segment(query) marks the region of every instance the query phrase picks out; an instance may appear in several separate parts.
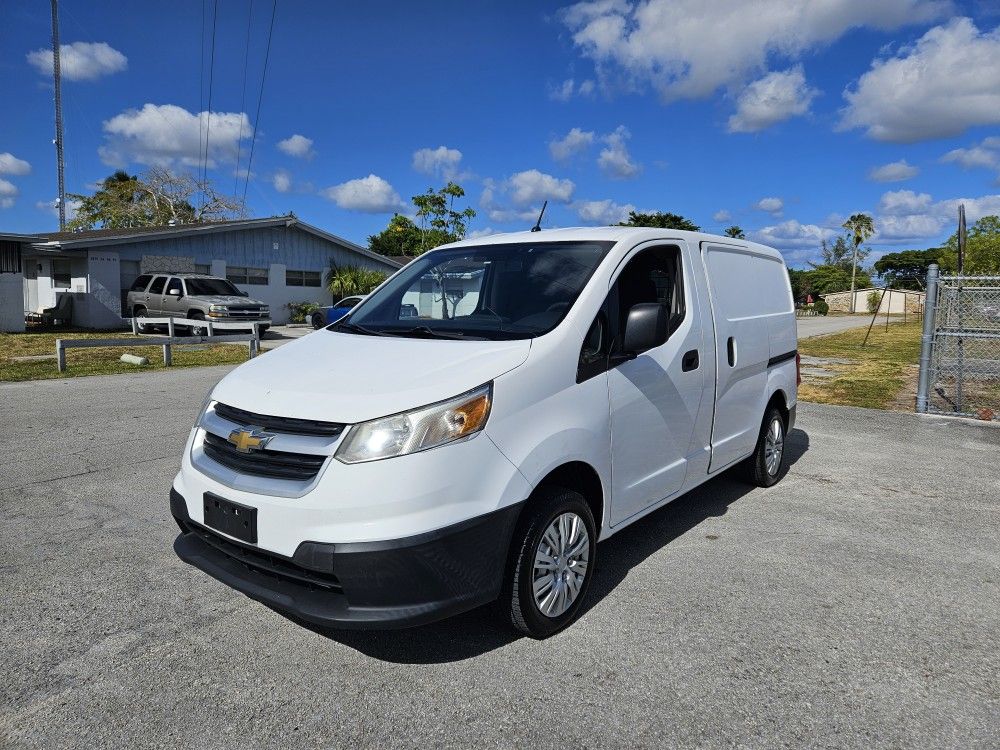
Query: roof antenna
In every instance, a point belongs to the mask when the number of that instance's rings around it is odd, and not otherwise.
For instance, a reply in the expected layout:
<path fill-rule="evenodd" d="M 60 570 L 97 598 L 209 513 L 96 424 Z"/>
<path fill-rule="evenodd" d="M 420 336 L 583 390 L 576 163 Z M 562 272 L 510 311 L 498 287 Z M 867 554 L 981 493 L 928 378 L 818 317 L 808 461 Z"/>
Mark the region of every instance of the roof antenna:
<path fill-rule="evenodd" d="M 535 225 L 531 228 L 530 232 L 538 232 L 542 230 L 540 226 L 547 204 L 547 200 L 543 202 L 543 206 L 541 210 L 537 221 Z"/>

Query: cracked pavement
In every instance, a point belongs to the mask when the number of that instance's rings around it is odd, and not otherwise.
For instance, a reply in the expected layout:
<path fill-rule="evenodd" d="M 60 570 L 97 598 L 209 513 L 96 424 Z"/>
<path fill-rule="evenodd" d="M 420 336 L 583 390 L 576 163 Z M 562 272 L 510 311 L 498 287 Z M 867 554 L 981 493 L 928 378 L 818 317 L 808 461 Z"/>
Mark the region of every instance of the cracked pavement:
<path fill-rule="evenodd" d="M 177 747 L 229 748 L 474 746 L 509 747 L 550 746 L 618 748 L 678 746 L 995 747 L 1000 731 L 1000 428 L 889 412 L 800 404 L 798 427 L 788 438 L 791 472 L 773 489 L 752 489 L 727 475 L 715 480 L 601 544 L 587 611 L 576 625 L 543 643 L 519 637 L 495 622 L 489 607 L 410 632 L 321 634 L 303 628 L 176 560 L 167 494 L 187 432 L 208 389 L 228 368 L 204 368 L 0 385 L 0 593 L 0 747 Z"/>

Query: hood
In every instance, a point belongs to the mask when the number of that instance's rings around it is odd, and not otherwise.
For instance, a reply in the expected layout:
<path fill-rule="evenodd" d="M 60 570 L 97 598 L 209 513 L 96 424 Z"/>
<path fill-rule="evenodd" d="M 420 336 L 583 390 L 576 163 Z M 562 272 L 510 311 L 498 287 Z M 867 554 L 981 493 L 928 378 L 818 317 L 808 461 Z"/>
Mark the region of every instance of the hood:
<path fill-rule="evenodd" d="M 247 297 L 228 295 L 189 295 L 200 301 L 211 304 L 235 306 L 247 305 L 260 306 L 266 305 L 266 303 Z"/>
<path fill-rule="evenodd" d="M 241 409 L 261 414 L 353 424 L 423 406 L 461 394 L 521 365 L 531 348 L 531 340 L 491 341 L 462 341 L 357 335 L 320 329 L 243 364 L 220 381 L 211 394 L 214 399 Z"/>

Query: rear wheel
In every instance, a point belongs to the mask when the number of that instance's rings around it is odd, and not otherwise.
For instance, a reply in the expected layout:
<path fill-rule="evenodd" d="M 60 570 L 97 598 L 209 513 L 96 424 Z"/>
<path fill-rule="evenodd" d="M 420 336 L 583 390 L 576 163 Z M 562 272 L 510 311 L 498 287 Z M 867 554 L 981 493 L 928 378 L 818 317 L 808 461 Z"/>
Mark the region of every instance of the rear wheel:
<path fill-rule="evenodd" d="M 535 638 L 545 638 L 571 624 L 578 616 L 592 577 L 596 556 L 596 528 L 590 508 L 581 493 L 561 488 L 542 488 L 534 499 L 528 515 L 519 525 L 513 540 L 508 581 L 501 603 L 515 628 Z"/>
<path fill-rule="evenodd" d="M 133 308 L 132 314 L 136 321 L 136 330 L 141 334 L 150 333 L 151 327 L 147 324 L 142 323 L 141 320 L 145 318 L 147 314 L 146 308 L 141 306 L 137 306 Z"/>
<path fill-rule="evenodd" d="M 325 322 L 322 313 L 317 311 L 312 314 L 311 319 L 311 323 L 314 329 L 318 329 L 323 327 Z"/>
<path fill-rule="evenodd" d="M 746 460 L 745 467 L 748 480 L 759 487 L 770 487 L 779 481 L 785 471 L 785 421 L 780 411 L 772 407 L 765 414 L 754 453 Z"/>

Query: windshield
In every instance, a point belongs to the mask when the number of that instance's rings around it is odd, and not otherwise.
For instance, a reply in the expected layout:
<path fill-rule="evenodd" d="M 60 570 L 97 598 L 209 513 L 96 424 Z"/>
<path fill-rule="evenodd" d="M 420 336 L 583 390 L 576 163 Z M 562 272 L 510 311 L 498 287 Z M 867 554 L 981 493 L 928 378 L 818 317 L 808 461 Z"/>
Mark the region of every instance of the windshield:
<path fill-rule="evenodd" d="M 241 296 L 241 292 L 232 284 L 228 281 L 223 279 L 209 278 L 190 278 L 185 280 L 188 294 L 198 296 Z"/>
<path fill-rule="evenodd" d="M 433 251 L 413 261 L 382 287 L 362 302 L 344 319 L 330 327 L 358 333 L 421 337 L 499 339 L 532 338 L 552 330 L 564 317 L 614 242 L 540 242 L 473 246 Z"/>

